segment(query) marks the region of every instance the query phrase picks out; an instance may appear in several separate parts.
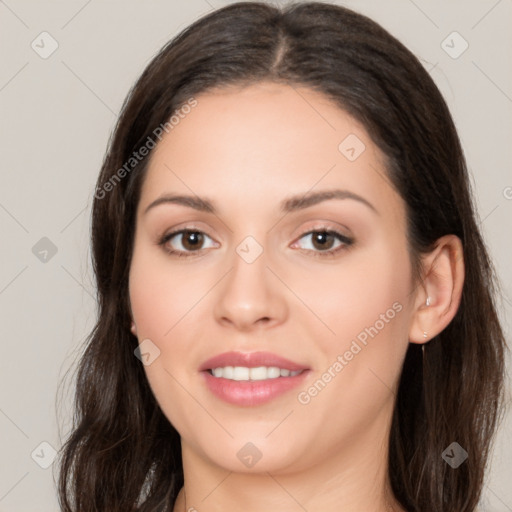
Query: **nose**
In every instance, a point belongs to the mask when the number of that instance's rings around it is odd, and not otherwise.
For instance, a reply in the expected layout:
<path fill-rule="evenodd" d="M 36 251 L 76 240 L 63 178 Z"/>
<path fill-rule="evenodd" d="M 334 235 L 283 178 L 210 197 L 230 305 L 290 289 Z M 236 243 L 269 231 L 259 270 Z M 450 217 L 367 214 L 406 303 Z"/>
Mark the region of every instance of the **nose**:
<path fill-rule="evenodd" d="M 288 309 L 285 296 L 286 288 L 277 277 L 274 269 L 269 270 L 265 249 L 256 260 L 249 262 L 235 252 L 232 267 L 216 289 L 214 312 L 217 321 L 225 326 L 230 326 L 241 331 L 248 331 L 264 327 L 269 328 L 280 324 L 286 320 L 288 313 Z"/>

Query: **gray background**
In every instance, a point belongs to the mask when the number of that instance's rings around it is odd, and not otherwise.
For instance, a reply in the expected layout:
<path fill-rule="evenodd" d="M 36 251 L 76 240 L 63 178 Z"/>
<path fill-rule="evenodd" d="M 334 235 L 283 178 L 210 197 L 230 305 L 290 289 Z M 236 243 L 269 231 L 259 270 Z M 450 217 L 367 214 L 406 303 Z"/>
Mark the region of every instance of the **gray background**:
<path fill-rule="evenodd" d="M 0 278 L 1 333 L 3 356 L 0 360 L 0 512 L 58 511 L 54 482 L 57 467 L 53 464 L 51 446 L 58 450 L 69 429 L 71 415 L 72 373 L 84 338 L 93 326 L 95 315 L 94 288 L 90 266 L 89 221 L 94 186 L 108 138 L 126 93 L 155 53 L 174 35 L 204 13 L 232 2 L 216 0 L 162 1 L 67 0 L 61 1 L 0 0 L 0 65 L 1 147 L 0 229 L 2 234 Z M 382 2 L 367 0 L 339 2 L 373 18 L 403 42 L 420 58 L 447 100 L 462 140 L 474 184 L 481 225 L 503 285 L 504 299 L 500 307 L 508 340 L 512 307 L 511 246 L 512 177 L 511 173 L 512 109 L 512 0 L 451 1 L 397 0 Z M 482 502 L 482 510 L 498 512 L 512 511 L 512 415 L 510 411 L 499 431 Z M 54 39 L 59 47 L 48 57 Z"/>

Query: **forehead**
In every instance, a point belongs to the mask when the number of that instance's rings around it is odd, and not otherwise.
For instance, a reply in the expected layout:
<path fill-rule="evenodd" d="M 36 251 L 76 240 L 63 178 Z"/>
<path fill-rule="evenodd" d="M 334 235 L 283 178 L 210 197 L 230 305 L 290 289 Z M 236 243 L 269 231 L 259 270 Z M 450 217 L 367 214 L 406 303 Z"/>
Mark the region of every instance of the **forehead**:
<path fill-rule="evenodd" d="M 338 155 L 338 138 L 345 133 L 358 133 L 361 138 L 367 138 L 365 131 L 354 119 L 323 95 L 309 88 L 268 82 L 263 82 L 244 87 L 230 87 L 206 92 L 196 97 L 197 106 L 186 115 L 182 115 L 179 122 L 166 137 L 167 141 L 160 145 L 157 152 L 166 148 L 182 153 L 178 145 L 186 151 L 191 149 L 190 145 L 202 150 L 198 157 L 206 151 L 210 152 L 217 148 L 229 149 L 229 154 L 217 151 L 216 158 L 228 157 L 230 161 L 253 161 L 258 155 L 262 158 L 271 152 L 273 162 L 280 156 L 287 159 L 294 155 L 303 156 L 311 152 L 319 156 Z"/>
<path fill-rule="evenodd" d="M 179 120 L 162 139 L 153 152 L 144 182 L 141 202 L 143 207 L 160 194 L 167 191 L 216 197 L 247 208 L 258 208 L 269 200 L 277 204 L 285 196 L 303 193 L 318 188 L 343 188 L 364 196 L 374 203 L 401 202 L 385 177 L 384 156 L 370 138 L 362 125 L 322 94 L 308 88 L 264 82 L 242 88 L 233 87 L 211 91 L 195 97 L 197 105 L 180 116 Z"/>

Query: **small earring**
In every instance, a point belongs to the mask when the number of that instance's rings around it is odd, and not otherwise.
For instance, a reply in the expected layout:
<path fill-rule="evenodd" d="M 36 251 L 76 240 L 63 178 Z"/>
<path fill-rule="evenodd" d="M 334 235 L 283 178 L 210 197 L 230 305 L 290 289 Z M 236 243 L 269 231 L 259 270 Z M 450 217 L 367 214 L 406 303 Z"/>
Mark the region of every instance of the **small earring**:
<path fill-rule="evenodd" d="M 430 306 L 431 302 L 431 300 L 429 296 L 428 295 L 426 302 L 426 306 Z"/>
<path fill-rule="evenodd" d="M 427 332 L 424 332 L 423 335 L 424 338 L 427 338 Z"/>

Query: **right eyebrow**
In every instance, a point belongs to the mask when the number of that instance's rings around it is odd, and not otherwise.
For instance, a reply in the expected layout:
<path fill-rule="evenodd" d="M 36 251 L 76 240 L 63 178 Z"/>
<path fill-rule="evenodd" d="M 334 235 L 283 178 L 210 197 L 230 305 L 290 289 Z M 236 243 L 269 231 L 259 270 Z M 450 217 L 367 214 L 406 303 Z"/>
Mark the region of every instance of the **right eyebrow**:
<path fill-rule="evenodd" d="M 145 215 L 150 209 L 163 204 L 178 204 L 201 211 L 209 213 L 216 213 L 216 209 L 213 204 L 213 202 L 205 198 L 201 198 L 197 196 L 168 194 L 164 194 L 148 205 L 144 212 Z"/>

